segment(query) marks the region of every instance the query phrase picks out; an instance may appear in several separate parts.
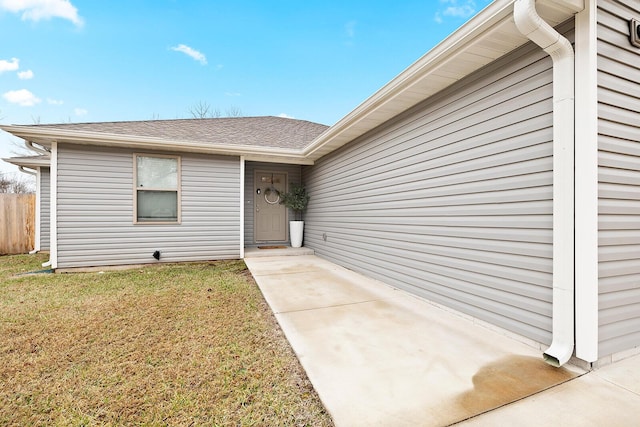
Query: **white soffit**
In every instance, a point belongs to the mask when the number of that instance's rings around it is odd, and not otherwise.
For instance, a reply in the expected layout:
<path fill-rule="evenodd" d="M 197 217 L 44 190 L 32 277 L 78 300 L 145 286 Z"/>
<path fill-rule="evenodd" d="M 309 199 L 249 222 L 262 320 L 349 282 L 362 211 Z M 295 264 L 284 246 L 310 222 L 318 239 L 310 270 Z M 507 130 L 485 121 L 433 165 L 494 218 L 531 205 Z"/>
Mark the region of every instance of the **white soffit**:
<path fill-rule="evenodd" d="M 517 29 L 513 20 L 513 0 L 497 0 L 491 4 L 458 30 L 409 67 L 395 78 L 317 138 L 304 151 L 305 155 L 314 161 L 389 120 L 518 47 L 528 42 Z M 544 19 L 554 27 L 570 18 L 583 7 L 583 0 L 570 0 L 566 2 L 557 0 L 539 0 L 537 4 L 537 10 Z"/>

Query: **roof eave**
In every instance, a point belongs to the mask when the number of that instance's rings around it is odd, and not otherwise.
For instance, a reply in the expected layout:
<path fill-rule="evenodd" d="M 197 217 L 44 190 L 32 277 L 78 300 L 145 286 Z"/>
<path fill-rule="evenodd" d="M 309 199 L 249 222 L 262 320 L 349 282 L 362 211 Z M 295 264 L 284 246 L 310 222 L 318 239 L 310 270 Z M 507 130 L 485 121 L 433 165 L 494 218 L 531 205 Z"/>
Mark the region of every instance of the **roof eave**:
<path fill-rule="evenodd" d="M 409 109 L 520 46 L 529 41 L 516 29 L 512 16 L 514 0 L 496 0 L 439 44 L 318 137 L 304 149 L 304 154 L 312 160 L 316 160 L 334 150 L 363 135 L 401 113 Z M 539 14 L 551 23 L 556 25 L 570 18 L 584 7 L 583 0 L 538 0 Z"/>
<path fill-rule="evenodd" d="M 50 167 L 50 158 L 47 156 L 38 156 L 40 157 L 26 158 L 19 157 L 9 158 L 3 158 L 2 160 L 8 163 L 21 167 L 33 168 L 42 167 Z"/>
<path fill-rule="evenodd" d="M 40 128 L 26 125 L 0 125 L 1 129 L 23 139 L 50 147 L 52 142 L 105 146 L 110 147 L 126 147 L 135 149 L 180 152 L 188 152 L 237 156 L 243 156 L 247 159 L 258 159 L 262 161 L 297 164 L 313 164 L 313 160 L 307 158 L 303 155 L 302 150 L 271 147 L 261 147 L 242 145 L 215 144 L 203 142 L 184 140 L 173 140 L 169 141 L 161 138 L 142 136 L 115 134 L 97 132 L 57 129 L 44 127 Z"/>
<path fill-rule="evenodd" d="M 131 147 L 140 149 L 191 152 L 239 156 L 252 160 L 298 164 L 312 164 L 318 159 L 372 130 L 520 46 L 529 41 L 516 29 L 512 16 L 514 0 L 496 0 L 456 31 L 340 120 L 316 138 L 303 149 L 294 149 L 241 145 L 215 144 L 193 141 L 166 140 L 161 138 L 57 129 L 42 127 L 11 125 L 0 126 L 4 130 L 24 139 L 47 146 L 55 141 L 79 144 Z M 584 0 L 537 0 L 538 12 L 549 24 L 556 25 L 569 19 L 584 7 Z"/>

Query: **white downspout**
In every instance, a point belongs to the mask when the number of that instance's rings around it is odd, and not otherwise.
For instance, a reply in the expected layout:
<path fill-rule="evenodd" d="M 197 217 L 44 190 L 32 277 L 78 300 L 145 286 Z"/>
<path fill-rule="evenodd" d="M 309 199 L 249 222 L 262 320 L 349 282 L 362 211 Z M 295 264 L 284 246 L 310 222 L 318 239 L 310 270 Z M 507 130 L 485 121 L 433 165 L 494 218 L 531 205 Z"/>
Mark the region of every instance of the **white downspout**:
<path fill-rule="evenodd" d="M 35 238 L 34 249 L 28 254 L 34 254 L 40 251 L 41 247 L 41 168 L 37 166 L 36 180 L 35 215 Z"/>
<path fill-rule="evenodd" d="M 18 166 L 18 170 L 26 174 L 32 175 L 36 177 L 36 189 L 35 212 L 35 230 L 34 249 L 29 252 L 30 255 L 37 253 L 40 249 L 40 195 L 39 191 L 40 181 L 40 167 L 36 171 L 30 170 L 22 166 Z"/>
<path fill-rule="evenodd" d="M 535 6 L 535 0 L 516 0 L 514 6 L 514 20 L 519 31 L 551 56 L 553 63 L 553 274 L 552 345 L 543 353 L 544 360 L 554 366 L 561 366 L 572 357 L 574 346 L 574 133 L 574 94 L 575 90 L 574 53 L 571 43 L 554 29 L 538 15 Z"/>

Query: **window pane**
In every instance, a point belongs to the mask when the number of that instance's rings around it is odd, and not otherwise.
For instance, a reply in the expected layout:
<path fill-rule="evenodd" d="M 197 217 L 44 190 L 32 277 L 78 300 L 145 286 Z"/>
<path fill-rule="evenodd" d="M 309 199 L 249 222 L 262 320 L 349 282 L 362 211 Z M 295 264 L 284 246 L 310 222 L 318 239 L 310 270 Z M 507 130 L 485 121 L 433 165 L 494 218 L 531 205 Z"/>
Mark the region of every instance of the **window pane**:
<path fill-rule="evenodd" d="M 137 156 L 137 187 L 170 189 L 173 188 L 177 189 L 178 181 L 178 160 L 175 158 L 149 157 Z"/>
<path fill-rule="evenodd" d="M 137 193 L 137 220 L 141 222 L 148 221 L 178 221 L 177 206 L 177 192 L 173 191 L 147 191 L 139 190 Z"/>

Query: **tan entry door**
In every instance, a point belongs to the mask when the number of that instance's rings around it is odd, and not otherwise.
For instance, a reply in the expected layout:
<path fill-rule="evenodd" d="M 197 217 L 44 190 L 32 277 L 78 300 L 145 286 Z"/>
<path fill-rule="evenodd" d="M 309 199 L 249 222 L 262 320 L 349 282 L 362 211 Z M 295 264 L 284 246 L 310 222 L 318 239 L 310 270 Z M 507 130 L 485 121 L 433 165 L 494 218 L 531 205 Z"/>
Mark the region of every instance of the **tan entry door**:
<path fill-rule="evenodd" d="M 285 206 L 280 204 L 280 198 L 278 192 L 282 193 L 286 191 L 286 183 L 287 175 L 284 173 L 256 172 L 255 177 L 255 238 L 256 242 L 277 241 L 286 241 L 287 237 L 286 228 L 287 214 Z"/>

